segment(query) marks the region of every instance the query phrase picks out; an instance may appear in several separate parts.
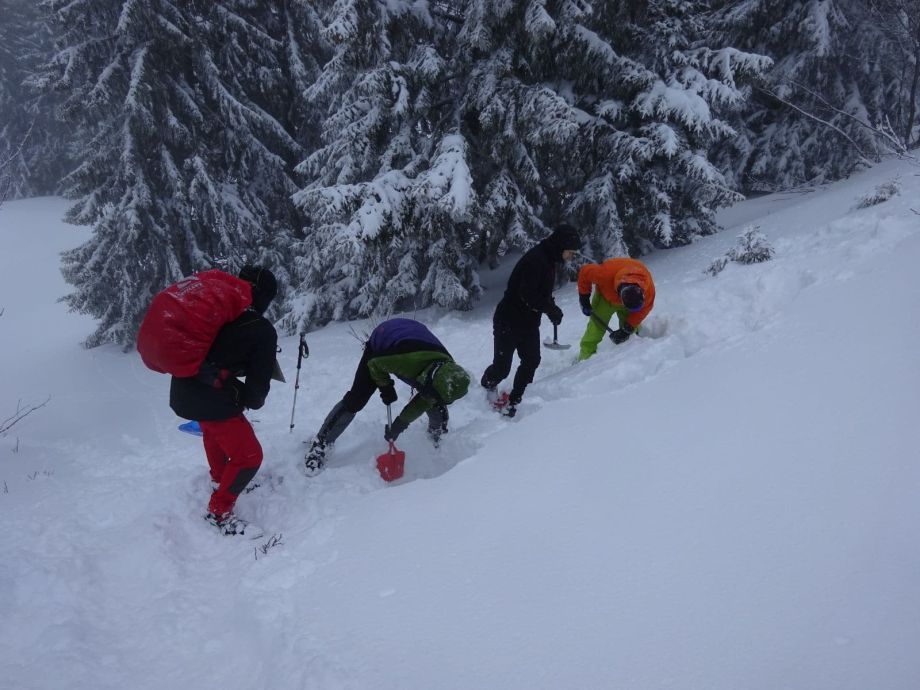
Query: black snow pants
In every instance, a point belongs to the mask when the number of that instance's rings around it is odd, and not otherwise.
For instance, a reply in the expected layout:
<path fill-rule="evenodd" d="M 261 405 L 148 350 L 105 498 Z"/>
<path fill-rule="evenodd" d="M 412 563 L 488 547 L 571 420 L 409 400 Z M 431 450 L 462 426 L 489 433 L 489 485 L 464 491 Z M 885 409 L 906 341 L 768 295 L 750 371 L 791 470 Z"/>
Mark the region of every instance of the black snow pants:
<path fill-rule="evenodd" d="M 493 362 L 486 370 L 480 382 L 485 388 L 493 388 L 508 376 L 511 370 L 513 354 L 517 352 L 520 359 L 519 365 L 515 373 L 513 384 L 509 397 L 515 404 L 520 401 L 526 388 L 533 380 L 535 372 L 541 362 L 540 337 L 539 324 L 532 326 L 516 326 L 496 318 L 493 322 L 494 348 Z"/>

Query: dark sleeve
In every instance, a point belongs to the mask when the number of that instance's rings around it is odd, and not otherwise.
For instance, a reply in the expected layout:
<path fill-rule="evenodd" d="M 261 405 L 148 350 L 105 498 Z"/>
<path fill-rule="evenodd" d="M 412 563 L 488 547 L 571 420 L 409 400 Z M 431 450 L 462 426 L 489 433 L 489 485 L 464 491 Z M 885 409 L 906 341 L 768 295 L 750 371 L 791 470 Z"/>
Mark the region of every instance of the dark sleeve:
<path fill-rule="evenodd" d="M 243 394 L 243 403 L 246 408 L 253 409 L 258 409 L 263 406 L 270 389 L 270 384 L 276 358 L 277 336 L 275 329 L 268 321 L 262 318 L 259 324 L 258 334 L 254 342 L 246 369 L 246 379 Z"/>

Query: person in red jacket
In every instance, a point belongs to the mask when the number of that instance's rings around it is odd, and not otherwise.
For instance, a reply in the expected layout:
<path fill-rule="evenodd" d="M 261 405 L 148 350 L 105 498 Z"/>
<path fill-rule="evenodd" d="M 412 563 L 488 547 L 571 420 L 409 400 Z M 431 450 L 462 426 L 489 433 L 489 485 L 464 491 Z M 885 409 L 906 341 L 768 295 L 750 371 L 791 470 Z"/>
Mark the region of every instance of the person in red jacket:
<path fill-rule="evenodd" d="M 239 276 L 252 285 L 252 305 L 239 317 L 223 326 L 216 337 L 198 374 L 192 377 L 171 377 L 170 406 L 178 416 L 199 422 L 212 482 L 216 485 L 209 502 L 206 519 L 226 535 L 244 535 L 250 538 L 262 537 L 262 531 L 234 514 L 233 509 L 237 499 L 259 470 L 263 459 L 263 451 L 250 423 L 244 415 L 244 409 L 259 409 L 264 405 L 276 367 L 277 334 L 274 327 L 263 315 L 277 292 L 277 280 L 270 270 L 256 266 L 244 266 Z"/>
<path fill-rule="evenodd" d="M 579 360 L 585 360 L 595 353 L 613 315 L 618 317 L 618 329 L 609 334 L 611 341 L 618 345 L 626 341 L 636 330 L 654 306 L 655 286 L 648 268 L 640 261 L 629 258 L 611 258 L 600 264 L 586 264 L 580 269 L 577 282 L 581 311 L 590 318 L 580 344 Z M 595 294 L 592 300 L 592 286 Z"/>

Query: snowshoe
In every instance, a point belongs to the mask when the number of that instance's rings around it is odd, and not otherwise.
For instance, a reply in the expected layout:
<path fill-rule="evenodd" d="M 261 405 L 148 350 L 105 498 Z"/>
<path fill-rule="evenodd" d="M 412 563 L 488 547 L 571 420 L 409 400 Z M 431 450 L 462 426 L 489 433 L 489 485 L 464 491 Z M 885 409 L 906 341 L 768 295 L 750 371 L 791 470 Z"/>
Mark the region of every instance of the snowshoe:
<path fill-rule="evenodd" d="M 490 389 L 487 394 L 491 408 L 503 416 L 510 418 L 516 416 L 516 407 L 520 400 L 512 399 L 510 395 L 507 391 L 498 392 Z"/>
<path fill-rule="evenodd" d="M 441 439 L 444 433 L 446 433 L 446 429 L 442 429 L 441 427 L 428 427 L 427 432 L 428 436 L 431 442 L 436 449 L 440 447 Z"/>
<path fill-rule="evenodd" d="M 487 400 L 492 408 L 497 411 L 501 411 L 508 406 L 510 398 L 509 393 L 506 391 L 499 392 L 495 389 L 487 389 Z"/>
<path fill-rule="evenodd" d="M 307 477 L 313 477 L 319 474 L 324 469 L 325 461 L 325 443 L 317 440 L 314 440 L 308 453 L 306 454 L 304 464 L 304 472 Z"/>
<path fill-rule="evenodd" d="M 264 534 L 264 530 L 241 518 L 232 513 L 226 513 L 220 516 L 214 514 L 209 512 L 205 517 L 207 522 L 218 529 L 220 533 L 226 536 L 244 536 L 249 539 L 256 539 L 261 538 Z"/>

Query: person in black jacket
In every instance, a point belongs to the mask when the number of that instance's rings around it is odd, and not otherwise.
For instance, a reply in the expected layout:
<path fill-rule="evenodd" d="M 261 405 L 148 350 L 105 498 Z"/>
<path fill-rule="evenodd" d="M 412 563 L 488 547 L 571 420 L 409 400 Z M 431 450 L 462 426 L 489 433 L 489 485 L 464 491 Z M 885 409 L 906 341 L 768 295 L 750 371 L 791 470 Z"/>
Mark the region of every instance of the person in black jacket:
<path fill-rule="evenodd" d="M 233 508 L 238 497 L 256 474 L 262 462 L 263 452 L 250 423 L 243 414 L 244 409 L 259 409 L 264 405 L 276 367 L 277 334 L 273 326 L 263 315 L 277 292 L 276 277 L 267 269 L 255 266 L 244 266 L 239 276 L 252 285 L 253 304 L 240 316 L 222 327 L 197 375 L 186 378 L 172 377 L 170 391 L 170 406 L 179 417 L 199 421 L 212 482 L 217 485 L 211 496 L 206 519 L 226 534 L 244 534 L 252 539 L 261 536 L 261 531 L 233 514 Z"/>
<path fill-rule="evenodd" d="M 510 276 L 504 296 L 497 306 L 493 318 L 494 352 L 493 360 L 482 376 L 481 384 L 487 391 L 490 399 L 506 416 L 513 417 L 527 386 L 531 383 L 541 359 L 539 329 L 542 313 L 555 325 L 559 325 L 564 314 L 554 301 L 552 293 L 556 278 L 557 264 L 570 260 L 581 247 L 581 241 L 577 231 L 570 225 L 564 223 L 557 226 L 547 238 L 525 253 L 515 266 Z M 498 399 L 495 387 L 510 374 L 513 355 L 516 350 L 520 360 L 507 401 Z"/>

